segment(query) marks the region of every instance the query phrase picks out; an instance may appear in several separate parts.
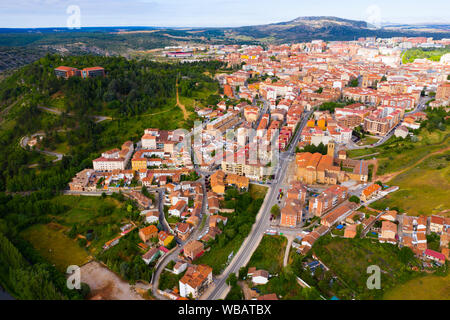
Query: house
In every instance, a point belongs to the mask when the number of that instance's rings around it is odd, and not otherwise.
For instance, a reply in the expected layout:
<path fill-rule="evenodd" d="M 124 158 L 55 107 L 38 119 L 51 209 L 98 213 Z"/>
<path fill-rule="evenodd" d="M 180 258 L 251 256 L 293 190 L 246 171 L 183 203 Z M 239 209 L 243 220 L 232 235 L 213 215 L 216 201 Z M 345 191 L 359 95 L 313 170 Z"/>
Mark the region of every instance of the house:
<path fill-rule="evenodd" d="M 175 232 L 176 232 L 178 238 L 179 238 L 183 241 L 185 241 L 188 237 L 191 232 L 192 228 L 192 226 L 191 225 L 187 223 L 182 223 L 180 222 L 176 224 Z"/>
<path fill-rule="evenodd" d="M 103 249 L 106 250 L 118 244 L 120 240 L 120 238 L 123 236 L 119 236 L 109 241 L 104 244 Z"/>
<path fill-rule="evenodd" d="M 363 190 L 361 194 L 361 201 L 366 202 L 371 199 L 377 196 L 379 191 L 381 190 L 381 186 L 377 184 L 372 184 Z"/>
<path fill-rule="evenodd" d="M 143 228 L 139 230 L 139 236 L 143 242 L 146 242 L 151 239 L 158 236 L 158 230 L 156 226 L 154 225 L 150 225 L 150 226 Z"/>
<path fill-rule="evenodd" d="M 209 225 L 210 228 L 218 227 L 217 226 L 221 221 L 225 226 L 229 218 L 218 215 L 212 215 L 214 216 L 210 216 Z"/>
<path fill-rule="evenodd" d="M 152 205 L 152 200 L 141 193 L 140 192 L 132 191 L 129 195 L 131 199 L 135 200 L 139 206 L 140 206 L 145 209 L 149 209 Z"/>
<path fill-rule="evenodd" d="M 146 218 L 145 219 L 146 223 L 151 224 L 159 222 L 159 211 L 158 209 L 155 209 L 151 210 L 145 210 L 140 213 L 144 215 L 145 215 Z"/>
<path fill-rule="evenodd" d="M 387 242 L 389 243 L 396 244 L 397 240 L 396 241 L 397 231 L 397 226 L 395 223 L 388 221 L 382 221 L 382 225 L 381 232 L 379 239 L 381 243 Z"/>
<path fill-rule="evenodd" d="M 346 226 L 344 234 L 344 238 L 352 238 L 356 237 L 357 233 L 357 225 L 355 224 L 351 224 Z"/>
<path fill-rule="evenodd" d="M 186 201 L 182 200 L 179 200 L 177 203 L 169 208 L 169 214 L 174 216 L 181 217 L 182 212 L 185 210 L 187 204 Z"/>
<path fill-rule="evenodd" d="M 383 214 L 380 216 L 380 220 L 390 221 L 393 222 L 397 221 L 397 211 L 395 210 L 391 210 L 387 211 Z"/>
<path fill-rule="evenodd" d="M 430 231 L 433 232 L 440 234 L 443 232 L 444 228 L 445 221 L 444 217 L 439 216 L 435 215 L 432 215 L 430 218 Z"/>
<path fill-rule="evenodd" d="M 444 254 L 438 252 L 430 249 L 426 249 L 424 252 L 424 257 L 428 259 L 432 260 L 441 264 L 444 264 L 446 259 Z"/>
<path fill-rule="evenodd" d="M 253 272 L 252 277 L 252 282 L 257 285 L 263 285 L 267 283 L 269 279 L 269 275 L 268 271 L 264 270 L 260 269 L 262 270 L 257 270 Z"/>
<path fill-rule="evenodd" d="M 173 236 L 169 234 L 164 231 L 160 231 L 158 234 L 159 244 L 164 246 L 166 247 L 170 245 L 174 239 L 174 236 Z"/>
<path fill-rule="evenodd" d="M 195 265 L 189 267 L 186 271 L 185 275 L 179 280 L 179 291 L 181 297 L 187 297 L 192 296 L 192 298 L 196 298 L 200 297 L 207 287 L 212 281 L 212 268 L 206 265 Z"/>
<path fill-rule="evenodd" d="M 189 242 L 184 246 L 184 256 L 193 260 L 203 253 L 204 249 L 204 246 L 202 242 L 195 240 L 193 240 Z"/>
<path fill-rule="evenodd" d="M 152 248 L 146 253 L 142 256 L 142 258 L 147 265 L 149 264 L 156 259 L 157 259 L 160 253 L 159 249 L 154 247 L 155 248 Z"/>
<path fill-rule="evenodd" d="M 180 274 L 185 271 L 187 267 L 187 263 L 182 261 L 178 261 L 174 266 L 173 270 L 175 274 Z"/>
<path fill-rule="evenodd" d="M 218 170 L 210 176 L 210 183 L 212 191 L 218 194 L 224 194 L 225 192 L 225 184 L 224 180 L 225 178 L 225 174 L 222 170 Z"/>

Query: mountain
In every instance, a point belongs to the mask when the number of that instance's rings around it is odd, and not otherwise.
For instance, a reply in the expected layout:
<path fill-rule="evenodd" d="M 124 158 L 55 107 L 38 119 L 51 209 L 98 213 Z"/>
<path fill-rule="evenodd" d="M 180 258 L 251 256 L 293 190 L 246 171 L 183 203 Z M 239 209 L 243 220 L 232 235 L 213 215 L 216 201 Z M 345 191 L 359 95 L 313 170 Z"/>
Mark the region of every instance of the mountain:
<path fill-rule="evenodd" d="M 290 21 L 264 25 L 248 26 L 228 29 L 224 31 L 228 38 L 244 38 L 248 40 L 255 40 L 280 43 L 285 42 L 309 41 L 315 39 L 321 39 L 330 41 L 337 40 L 353 40 L 359 37 L 368 37 L 372 36 L 381 37 L 406 36 L 424 36 L 437 38 L 450 37 L 450 29 L 435 25 L 416 27 L 405 24 L 394 27 L 389 26 L 378 28 L 364 21 L 360 21 L 331 17 L 320 16 L 322 17 L 300 17 Z"/>

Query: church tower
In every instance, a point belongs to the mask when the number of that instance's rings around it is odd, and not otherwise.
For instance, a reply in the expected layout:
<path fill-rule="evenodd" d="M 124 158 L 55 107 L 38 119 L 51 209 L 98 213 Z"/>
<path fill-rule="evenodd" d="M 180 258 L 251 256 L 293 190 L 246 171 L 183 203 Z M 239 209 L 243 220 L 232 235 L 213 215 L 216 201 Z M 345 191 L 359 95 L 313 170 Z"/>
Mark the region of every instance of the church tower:
<path fill-rule="evenodd" d="M 331 139 L 328 143 L 327 148 L 327 155 L 333 158 L 334 158 L 335 150 L 335 142 L 332 140 Z"/>

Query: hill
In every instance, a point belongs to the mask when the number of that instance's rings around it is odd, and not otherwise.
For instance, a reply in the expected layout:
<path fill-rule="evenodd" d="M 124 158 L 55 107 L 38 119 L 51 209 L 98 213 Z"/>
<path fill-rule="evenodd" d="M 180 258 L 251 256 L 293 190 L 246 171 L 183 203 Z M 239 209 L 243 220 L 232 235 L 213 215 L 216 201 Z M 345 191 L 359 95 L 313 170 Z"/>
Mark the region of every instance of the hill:
<path fill-rule="evenodd" d="M 329 41 L 340 40 L 353 40 L 359 37 L 384 37 L 407 36 L 424 36 L 438 38 L 446 37 L 450 35 L 450 28 L 446 28 L 440 25 L 438 29 L 436 26 L 425 26 L 415 27 L 408 25 L 399 25 L 394 28 L 390 25 L 382 28 L 376 28 L 364 21 L 351 20 L 334 17 L 300 17 L 290 21 L 264 25 L 239 27 L 229 30 L 229 35 L 249 37 L 247 39 L 258 39 L 263 41 L 279 43 L 309 41 L 315 39 L 320 39 Z"/>

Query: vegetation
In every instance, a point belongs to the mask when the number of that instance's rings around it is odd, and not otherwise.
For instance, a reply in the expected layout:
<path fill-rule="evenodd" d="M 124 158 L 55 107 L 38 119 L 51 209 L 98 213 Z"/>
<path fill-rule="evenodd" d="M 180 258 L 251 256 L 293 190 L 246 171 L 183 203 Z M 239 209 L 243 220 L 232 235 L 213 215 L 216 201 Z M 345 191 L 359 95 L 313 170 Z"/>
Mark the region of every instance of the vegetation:
<path fill-rule="evenodd" d="M 333 238 L 328 235 L 317 240 L 312 249 L 313 253 L 323 261 L 353 293 L 357 299 L 380 299 L 386 291 L 398 284 L 416 277 L 418 274 L 411 270 L 411 267 L 419 264 L 409 248 L 401 250 L 396 246 L 389 244 L 383 244 L 366 239 L 353 239 Z M 371 265 L 378 265 L 381 269 L 381 289 L 377 290 L 371 290 L 367 288 L 366 283 L 368 276 L 367 267 Z"/>
<path fill-rule="evenodd" d="M 318 146 L 316 146 L 313 144 L 307 145 L 301 149 L 297 147 L 296 151 L 297 153 L 304 152 L 316 153 L 317 152 L 322 154 L 325 155 L 327 154 L 327 150 L 328 150 L 327 146 L 325 145 L 321 142 Z"/>
<path fill-rule="evenodd" d="M 450 53 L 450 46 L 446 46 L 445 48 L 436 48 L 438 49 L 433 48 L 427 49 L 429 48 L 418 48 L 410 49 L 403 53 L 402 60 L 403 63 L 410 63 L 414 62 L 415 59 L 425 59 L 423 58 L 433 61 L 439 61 L 443 54 Z"/>
<path fill-rule="evenodd" d="M 253 254 L 248 264 L 249 267 L 255 267 L 258 269 L 262 269 L 267 270 L 271 274 L 276 274 L 281 272 L 283 265 L 283 261 L 287 239 L 282 236 L 272 236 L 264 235 L 258 247 Z"/>
<path fill-rule="evenodd" d="M 392 208 L 396 207 L 401 212 L 406 212 L 410 215 L 423 215 L 439 214 L 450 206 L 448 191 L 450 187 L 449 180 L 450 168 L 449 164 L 450 160 L 450 151 L 447 152 L 430 157 L 421 163 L 414 167 L 397 176 L 388 183 L 391 185 L 399 186 L 399 190 L 390 194 L 384 198 L 371 204 L 371 207 L 379 210 L 383 210 L 387 207 Z"/>
<path fill-rule="evenodd" d="M 319 108 L 320 111 L 330 111 L 330 113 L 334 113 L 335 108 L 340 108 L 346 106 L 344 105 L 348 105 L 348 103 L 342 102 L 324 102 Z"/>

